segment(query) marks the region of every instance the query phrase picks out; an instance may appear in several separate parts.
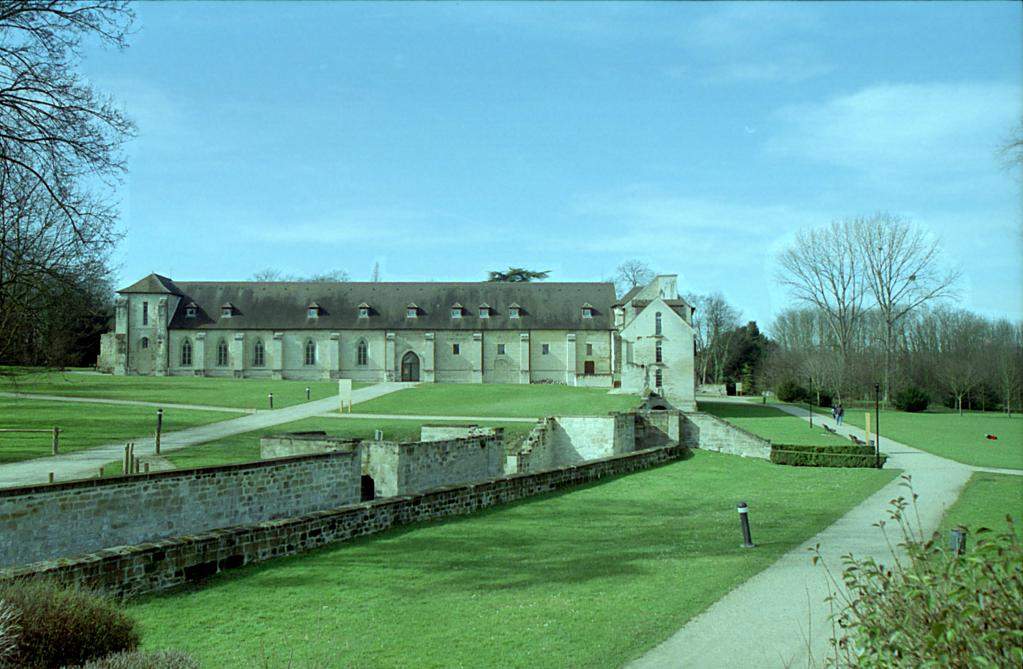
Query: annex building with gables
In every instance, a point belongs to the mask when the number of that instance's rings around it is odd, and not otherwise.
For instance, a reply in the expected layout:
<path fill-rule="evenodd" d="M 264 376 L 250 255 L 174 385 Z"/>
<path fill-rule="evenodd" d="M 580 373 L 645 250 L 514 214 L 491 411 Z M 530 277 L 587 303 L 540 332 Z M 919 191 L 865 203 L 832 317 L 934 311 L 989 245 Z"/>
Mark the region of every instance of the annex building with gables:
<path fill-rule="evenodd" d="M 694 408 L 694 367 L 693 308 L 677 296 L 676 275 L 663 275 L 617 299 L 612 283 L 506 282 L 178 282 L 154 273 L 117 292 L 115 330 L 102 337 L 99 367 L 118 375 L 190 375 L 244 378 L 331 379 L 449 383 L 562 383 L 568 385 L 619 388 L 626 392 L 654 391 L 684 410 Z"/>

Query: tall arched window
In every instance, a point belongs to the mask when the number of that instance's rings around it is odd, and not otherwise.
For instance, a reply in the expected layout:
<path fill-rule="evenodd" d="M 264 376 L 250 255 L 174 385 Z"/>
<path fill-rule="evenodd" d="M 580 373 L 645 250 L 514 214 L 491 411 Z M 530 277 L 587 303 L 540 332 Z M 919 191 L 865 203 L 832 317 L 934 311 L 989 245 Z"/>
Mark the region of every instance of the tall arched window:
<path fill-rule="evenodd" d="M 360 340 L 360 341 L 357 347 L 357 364 L 360 366 L 366 366 L 368 363 L 368 348 L 367 344 L 365 340 Z"/>
<path fill-rule="evenodd" d="M 656 312 L 655 317 L 655 335 L 662 335 L 662 317 L 661 312 Z"/>
<path fill-rule="evenodd" d="M 229 352 L 227 343 L 223 338 L 218 342 L 217 349 L 217 366 L 224 367 L 228 366 L 229 362 Z"/>
<path fill-rule="evenodd" d="M 192 366 L 192 353 L 193 355 L 192 345 L 189 339 L 185 339 L 182 343 L 181 348 L 181 367 L 188 367 Z"/>
<path fill-rule="evenodd" d="M 663 357 L 662 344 L 659 340 L 655 347 L 655 362 L 659 363 L 663 362 Z"/>
<path fill-rule="evenodd" d="M 261 367 L 265 366 L 265 348 L 261 339 L 257 339 L 254 345 L 253 354 L 253 367 Z"/>
<path fill-rule="evenodd" d="M 316 347 L 315 343 L 312 339 L 308 339 L 305 345 L 305 354 L 304 358 L 306 366 L 311 366 L 316 364 Z"/>
<path fill-rule="evenodd" d="M 657 369 L 655 372 L 655 384 L 658 389 L 663 386 L 663 374 L 661 369 Z"/>

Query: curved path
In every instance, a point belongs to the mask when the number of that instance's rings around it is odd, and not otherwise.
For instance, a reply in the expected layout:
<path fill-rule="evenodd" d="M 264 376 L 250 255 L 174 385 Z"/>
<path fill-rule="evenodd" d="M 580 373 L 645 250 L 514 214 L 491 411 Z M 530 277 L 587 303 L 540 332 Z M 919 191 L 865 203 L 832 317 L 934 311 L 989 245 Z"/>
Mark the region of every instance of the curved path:
<path fill-rule="evenodd" d="M 133 441 L 137 455 L 152 455 L 155 449 L 154 436 L 145 436 L 57 456 L 34 459 L 0 466 L 0 487 L 10 487 L 47 482 L 49 473 L 53 472 L 57 481 L 94 477 L 102 465 L 119 460 L 123 455 L 125 441 Z M 229 420 L 193 427 L 164 434 L 161 439 L 161 453 L 177 450 L 190 446 L 323 414 L 338 410 L 338 397 L 331 397 L 271 411 L 261 411 Z M 353 390 L 353 403 L 363 402 L 416 384 L 389 382 Z"/>
<path fill-rule="evenodd" d="M 822 567 L 811 565 L 809 549 L 817 545 L 832 571 L 841 572 L 841 556 L 850 553 L 888 563 L 891 559 L 885 538 L 875 522 L 888 519 L 889 502 L 898 496 L 910 497 L 901 477 L 880 490 L 820 533 L 781 557 L 778 561 L 725 596 L 661 644 L 628 666 L 638 669 L 697 667 L 703 669 L 749 667 L 798 667 L 821 666 L 828 653 L 831 631 L 828 619 L 830 612 L 825 600 L 830 590 Z M 928 535 L 938 528 L 945 511 L 956 499 L 972 472 L 983 469 L 948 460 L 882 437 L 880 441 L 882 450 L 889 455 L 888 466 L 900 469 L 912 477 L 913 489 L 918 495 L 921 528 Z M 807 410 L 783 405 L 774 406 L 806 421 Z M 843 425 L 838 433 L 864 438 L 863 430 Z M 753 535 L 756 542 L 756 508 L 750 508 Z"/>

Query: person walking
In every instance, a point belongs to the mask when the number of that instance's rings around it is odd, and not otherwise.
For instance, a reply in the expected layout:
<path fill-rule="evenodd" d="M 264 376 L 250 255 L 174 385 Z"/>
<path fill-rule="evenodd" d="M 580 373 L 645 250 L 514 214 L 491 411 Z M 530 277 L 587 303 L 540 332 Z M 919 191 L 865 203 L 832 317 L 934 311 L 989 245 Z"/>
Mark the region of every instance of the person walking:
<path fill-rule="evenodd" d="M 837 425 L 842 426 L 844 419 L 844 408 L 840 403 L 836 410 L 836 421 Z"/>
<path fill-rule="evenodd" d="M 832 408 L 832 415 L 834 422 L 835 420 L 836 426 L 838 423 L 838 405 L 833 403 Z"/>

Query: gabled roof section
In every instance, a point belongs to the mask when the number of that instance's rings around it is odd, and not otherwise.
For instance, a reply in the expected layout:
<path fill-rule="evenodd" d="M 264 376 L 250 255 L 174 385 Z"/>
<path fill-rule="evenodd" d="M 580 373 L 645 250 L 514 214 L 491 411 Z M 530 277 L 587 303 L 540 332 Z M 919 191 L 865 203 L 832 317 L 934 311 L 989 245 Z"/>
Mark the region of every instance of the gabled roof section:
<path fill-rule="evenodd" d="M 645 287 L 643 286 L 636 286 L 632 288 L 616 301 L 614 306 L 620 306 L 626 304 Z"/>
<path fill-rule="evenodd" d="M 117 291 L 120 294 L 139 294 L 137 293 L 183 295 L 182 291 L 177 287 L 171 279 L 152 273 L 132 285 Z"/>

